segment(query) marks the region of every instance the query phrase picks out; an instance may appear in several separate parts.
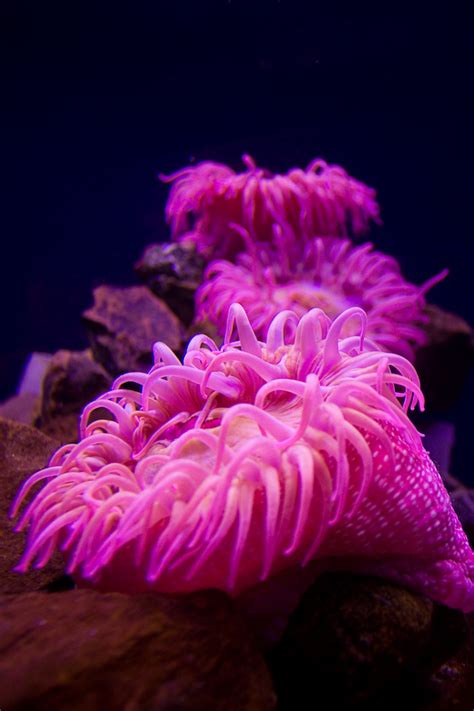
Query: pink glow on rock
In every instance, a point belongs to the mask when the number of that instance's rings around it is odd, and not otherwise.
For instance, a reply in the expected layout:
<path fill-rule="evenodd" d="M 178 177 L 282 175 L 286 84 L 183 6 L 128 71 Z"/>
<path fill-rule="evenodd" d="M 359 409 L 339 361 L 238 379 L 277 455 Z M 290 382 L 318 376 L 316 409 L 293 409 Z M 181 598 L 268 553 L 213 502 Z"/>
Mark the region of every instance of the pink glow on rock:
<path fill-rule="evenodd" d="M 426 318 L 424 311 L 426 290 L 445 276 L 445 272 L 421 286 L 412 285 L 403 278 L 398 262 L 392 257 L 374 250 L 371 243 L 354 246 L 350 240 L 328 237 L 316 238 L 308 241 L 305 248 L 301 250 L 292 232 L 278 230 L 275 247 L 253 245 L 251 251 L 239 254 L 235 264 L 225 260 L 217 260 L 210 263 L 205 273 L 205 280 L 196 293 L 197 320 L 207 320 L 214 324 L 220 333 L 224 334 L 228 309 L 232 303 L 239 302 L 245 309 L 251 324 L 259 338 L 265 338 L 271 320 L 283 309 L 291 309 L 301 318 L 310 308 L 321 308 L 331 319 L 353 306 L 359 306 L 367 312 L 367 336 L 384 349 L 399 353 L 412 360 L 417 347 L 425 342 L 425 332 L 423 328 Z M 348 322 L 342 335 L 350 335 L 356 332 L 356 322 Z"/>
<path fill-rule="evenodd" d="M 233 225 L 245 229 L 254 242 L 272 243 L 274 224 L 294 230 L 300 242 L 321 235 L 347 236 L 366 233 L 371 221 L 379 222 L 379 208 L 375 198 L 375 191 L 350 176 L 341 166 L 331 165 L 320 159 L 313 160 L 305 170 L 294 168 L 282 176 L 258 167 L 249 156 L 242 156 L 247 169 L 241 173 L 236 173 L 226 165 L 210 162 L 203 162 L 183 169 L 170 176 L 161 176 L 163 181 L 173 183 L 165 212 L 174 239 L 194 241 L 201 253 L 208 258 L 232 257 L 243 249 L 242 234 Z"/>
<path fill-rule="evenodd" d="M 60 448 L 46 469 L 29 478 L 16 498 L 12 513 L 16 516 L 26 495 L 37 482 L 46 482 L 23 513 L 18 528 L 28 528 L 28 544 L 18 570 L 24 573 L 31 564 L 42 567 L 57 547 L 64 551 L 69 570 L 79 582 L 104 590 L 180 592 L 215 586 L 236 595 L 280 572 L 317 559 L 323 568 L 338 564 L 383 575 L 457 608 L 474 610 L 474 556 L 450 503 L 449 495 L 406 413 L 424 401 L 414 367 L 402 356 L 375 350 L 365 341 L 366 315 L 359 307 L 347 310 L 333 322 L 315 308 L 300 319 L 292 312 L 280 312 L 273 321 L 264 341 L 258 341 L 241 306 L 231 306 L 224 343 L 220 350 L 206 335 L 192 338 L 182 364 L 163 343 L 154 346 L 155 364 L 148 374 L 130 373 L 116 380 L 113 390 L 84 409 L 80 443 Z M 342 336 L 350 320 L 359 324 L 357 336 Z M 104 407 L 113 419 L 95 419 Z"/>

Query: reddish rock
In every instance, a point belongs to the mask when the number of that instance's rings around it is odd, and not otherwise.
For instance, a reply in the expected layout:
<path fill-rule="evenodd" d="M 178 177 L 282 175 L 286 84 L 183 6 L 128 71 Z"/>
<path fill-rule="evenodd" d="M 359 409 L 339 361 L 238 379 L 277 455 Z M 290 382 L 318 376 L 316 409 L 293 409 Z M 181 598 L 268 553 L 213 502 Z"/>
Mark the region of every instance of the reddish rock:
<path fill-rule="evenodd" d="M 108 372 L 115 376 L 128 371 L 144 371 L 149 369 L 152 364 L 152 346 L 157 341 L 163 341 L 173 350 L 179 350 L 183 339 L 183 328 L 178 318 L 163 301 L 156 297 L 145 286 L 128 287 L 124 288 L 107 286 L 100 286 L 94 290 L 94 306 L 84 312 L 83 317 L 89 336 L 94 357 Z"/>
<path fill-rule="evenodd" d="M 470 613 L 466 618 L 469 630 L 469 639 L 456 650 L 435 669 L 425 684 L 420 702 L 417 704 L 416 711 L 472 711 L 474 700 L 474 614 Z"/>
<path fill-rule="evenodd" d="M 40 405 L 40 397 L 32 393 L 25 392 L 21 394 L 13 396 L 0 404 L 0 417 L 17 421 L 24 424 L 33 425 L 39 413 Z"/>
<path fill-rule="evenodd" d="M 163 298 L 170 307 L 186 325 L 190 324 L 194 317 L 195 306 L 194 295 L 203 278 L 204 260 L 197 252 L 194 243 L 164 243 L 148 245 L 141 258 L 135 265 L 135 271 L 142 281 L 158 296 Z"/>
<path fill-rule="evenodd" d="M 58 443 L 32 427 L 8 420 L 0 417 L 0 486 L 1 490 L 0 501 L 0 593 L 17 593 L 38 590 L 50 583 L 61 574 L 64 566 L 60 555 L 56 554 L 45 569 L 33 570 L 27 574 L 19 574 L 11 571 L 17 565 L 25 548 L 25 534 L 13 532 L 13 523 L 9 520 L 8 515 L 14 497 L 19 488 L 28 475 L 46 466 L 51 455 L 58 447 Z"/>
<path fill-rule="evenodd" d="M 388 699 L 411 709 L 428 709 L 427 703 L 435 703 L 455 692 L 461 699 L 467 684 L 466 648 L 468 637 L 468 628 L 463 613 L 440 605 L 387 581 L 344 573 L 321 575 L 305 594 L 299 606 L 291 618 L 282 640 L 272 653 L 272 666 L 282 709 L 345 708 L 385 708 Z M 450 665 L 458 671 L 443 680 L 443 669 Z M 440 677 L 437 687 L 435 681 L 436 673 Z"/>
<path fill-rule="evenodd" d="M 42 392 L 41 413 L 42 420 L 47 420 L 51 418 L 73 413 L 78 414 L 87 403 L 109 389 L 111 382 L 110 376 L 101 365 L 94 361 L 91 350 L 79 351 L 60 350 L 54 354 L 50 361 L 44 376 Z"/>
<path fill-rule="evenodd" d="M 61 709 L 92 711 L 105 709 L 156 710 L 271 711 L 276 705 L 269 673 L 244 623 L 235 612 L 231 600 L 221 592 L 207 591 L 184 596 L 101 594 L 91 590 L 77 590 L 61 593 L 37 593 L 0 598 L 0 707 L 6 709 L 33 709 L 37 711 Z"/>
<path fill-rule="evenodd" d="M 36 424 L 39 430 L 56 441 L 60 444 L 76 443 L 79 439 L 79 431 L 78 414 L 69 414 L 46 421 L 36 420 Z"/>
<path fill-rule="evenodd" d="M 426 328 L 428 343 L 417 350 L 415 365 L 420 376 L 422 388 L 426 399 L 426 406 L 428 411 L 443 411 L 450 408 L 456 401 L 461 392 L 470 369 L 474 363 L 474 332 L 466 321 L 459 316 L 445 311 L 434 305 L 427 305 L 425 310 L 429 318 Z"/>

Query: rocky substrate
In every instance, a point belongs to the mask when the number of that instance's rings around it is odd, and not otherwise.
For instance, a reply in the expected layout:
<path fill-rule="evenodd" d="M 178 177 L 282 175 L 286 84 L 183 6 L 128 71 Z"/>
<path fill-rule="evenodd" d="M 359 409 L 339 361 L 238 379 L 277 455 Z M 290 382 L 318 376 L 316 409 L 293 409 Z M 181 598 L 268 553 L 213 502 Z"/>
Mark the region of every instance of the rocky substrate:
<path fill-rule="evenodd" d="M 152 346 L 155 341 L 164 341 L 174 351 L 180 351 L 184 336 L 184 330 L 179 319 L 162 300 L 154 296 L 145 286 L 122 287 L 98 286 L 94 291 L 94 305 L 83 313 L 83 321 L 86 327 L 95 360 L 114 376 L 130 371 L 147 371 L 152 365 Z"/>
<path fill-rule="evenodd" d="M 186 326 L 190 325 L 194 318 L 194 295 L 197 288 L 202 282 L 205 263 L 203 258 L 196 251 L 194 244 L 163 243 L 149 245 L 135 266 L 135 272 L 141 281 L 148 286 L 151 291 L 159 297 L 164 299 L 168 305 Z"/>
<path fill-rule="evenodd" d="M 0 485 L 1 489 L 0 500 L 0 593 L 17 594 L 41 589 L 63 573 L 63 561 L 59 555 L 55 555 L 46 569 L 34 570 L 26 577 L 12 571 L 18 563 L 25 548 L 25 534 L 14 533 L 13 525 L 8 516 L 12 502 L 23 481 L 31 474 L 47 465 L 49 458 L 58 447 L 59 443 L 33 428 L 13 421 L 0 418 Z"/>
<path fill-rule="evenodd" d="M 128 596 L 117 593 L 102 594 L 89 590 L 73 590 L 65 592 L 0 596 L 0 701 L 3 709 L 193 709 L 275 709 L 276 701 L 269 672 L 244 623 L 236 613 L 229 598 L 216 591 L 206 591 L 181 597 L 153 594 Z"/>
<path fill-rule="evenodd" d="M 73 582 L 63 574 L 63 561 L 58 554 L 43 570 L 21 575 L 13 571 L 24 549 L 25 535 L 14 533 L 7 515 L 11 500 L 24 478 L 45 465 L 58 443 L 31 426 L 0 419 L 0 474 L 2 489 L 0 516 L 0 705 L 1 711 L 27 709 L 175 709 L 296 710 L 336 708 L 372 709 L 401 707 L 420 711 L 471 710 L 474 697 L 474 653 L 470 636 L 474 634 L 474 620 L 384 580 L 345 573 L 328 573 L 319 577 L 307 590 L 289 620 L 280 639 L 264 651 L 241 605 L 237 605 L 222 592 L 208 591 L 186 595 L 149 594 L 134 596 L 73 589 Z M 271 597 L 261 601 L 271 611 Z"/>
<path fill-rule="evenodd" d="M 474 656 L 468 619 L 461 612 L 450 609 L 384 580 L 345 573 L 330 573 L 320 576 L 305 594 L 292 616 L 281 640 L 270 653 L 269 658 L 282 711 L 293 709 L 352 708 L 360 710 L 394 708 L 433 710 L 471 708 L 474 697 Z"/>

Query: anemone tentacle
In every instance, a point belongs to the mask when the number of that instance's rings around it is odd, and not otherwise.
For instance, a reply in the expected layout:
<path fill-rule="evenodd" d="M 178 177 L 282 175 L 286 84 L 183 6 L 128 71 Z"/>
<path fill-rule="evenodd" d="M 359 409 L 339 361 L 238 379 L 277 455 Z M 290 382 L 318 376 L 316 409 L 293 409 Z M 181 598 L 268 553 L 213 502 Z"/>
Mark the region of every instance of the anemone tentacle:
<path fill-rule="evenodd" d="M 257 242 L 280 244 L 282 260 L 290 264 L 294 245 L 288 238 L 288 229 L 295 231 L 301 244 L 315 236 L 329 235 L 346 236 L 350 234 L 359 235 L 366 232 L 371 221 L 380 222 L 378 205 L 375 198 L 375 191 L 348 175 L 346 171 L 319 159 L 310 163 L 306 170 L 293 169 L 284 175 L 274 175 L 256 166 L 254 161 L 243 157 L 247 170 L 240 174 L 219 163 L 205 162 L 183 169 L 169 176 L 160 176 L 163 181 L 172 185 L 166 208 L 166 215 L 174 239 L 194 241 L 201 253 L 209 258 L 232 257 L 244 248 L 255 259 Z"/>

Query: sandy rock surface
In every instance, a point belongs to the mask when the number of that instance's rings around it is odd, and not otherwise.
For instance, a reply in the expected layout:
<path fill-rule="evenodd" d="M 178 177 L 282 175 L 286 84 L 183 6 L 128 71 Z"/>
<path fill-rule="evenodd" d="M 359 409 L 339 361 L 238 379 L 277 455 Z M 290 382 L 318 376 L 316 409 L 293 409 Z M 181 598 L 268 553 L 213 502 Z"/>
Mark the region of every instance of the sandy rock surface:
<path fill-rule="evenodd" d="M 114 376 L 131 371 L 146 371 L 152 366 L 152 346 L 157 341 L 163 341 L 173 350 L 180 350 L 183 338 L 183 327 L 178 318 L 164 302 L 153 294 L 145 286 L 115 287 L 103 285 L 94 289 L 94 305 L 83 313 L 83 321 L 87 330 L 95 360 Z"/>
<path fill-rule="evenodd" d="M 17 491 L 28 475 L 47 466 L 50 457 L 59 446 L 57 442 L 32 427 L 0 417 L 0 485 L 1 489 L 0 502 L 0 593 L 17 593 L 38 590 L 62 574 L 64 565 L 60 554 L 55 554 L 47 567 L 41 570 L 33 570 L 27 575 L 20 575 L 12 570 L 18 563 L 24 550 L 26 537 L 24 533 L 14 533 L 14 524 L 8 517 L 11 504 Z"/>
<path fill-rule="evenodd" d="M 276 707 L 271 680 L 263 659 L 255 647 L 246 626 L 236 613 L 229 598 L 222 593 L 207 591 L 185 596 L 101 594 L 90 590 L 76 590 L 62 593 L 39 593 L 0 597 L 0 708 L 33 710 L 72 709 L 89 711 L 108 709 L 210 710 L 243 711 L 270 711 Z"/>

